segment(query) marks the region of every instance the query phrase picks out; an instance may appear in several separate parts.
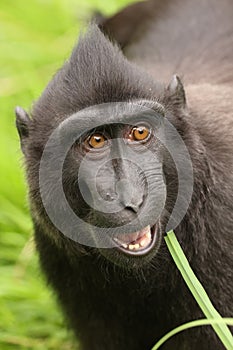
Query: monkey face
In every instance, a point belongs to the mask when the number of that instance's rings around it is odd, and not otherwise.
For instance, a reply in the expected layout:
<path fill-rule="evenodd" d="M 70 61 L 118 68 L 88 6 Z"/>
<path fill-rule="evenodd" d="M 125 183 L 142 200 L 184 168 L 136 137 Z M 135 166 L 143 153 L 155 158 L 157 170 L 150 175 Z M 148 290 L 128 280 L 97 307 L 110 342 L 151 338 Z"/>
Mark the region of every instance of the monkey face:
<path fill-rule="evenodd" d="M 125 257 L 133 259 L 141 258 L 146 260 L 154 256 L 159 247 L 161 238 L 160 223 L 160 215 L 164 209 L 166 198 L 166 191 L 165 178 L 163 172 L 163 147 L 156 135 L 159 126 L 151 125 L 142 118 L 137 118 L 137 124 L 124 124 L 114 123 L 110 125 L 102 125 L 85 133 L 72 147 L 71 151 L 66 160 L 66 166 L 69 170 L 63 181 L 64 190 L 69 194 L 69 203 L 76 215 L 82 215 L 82 219 L 92 226 L 89 234 L 94 236 L 95 243 L 100 252 L 112 260 L 123 261 Z M 82 197 L 82 214 L 80 210 L 80 197 Z M 79 180 L 75 191 L 75 182 L 77 185 L 77 174 L 79 174 Z"/>
<path fill-rule="evenodd" d="M 35 214 L 34 220 L 42 225 L 48 234 L 55 236 L 57 241 L 62 236 L 79 244 L 90 247 L 118 265 L 127 266 L 141 266 L 153 258 L 159 250 L 168 220 L 176 199 L 178 186 L 176 166 L 170 154 L 172 148 L 179 150 L 179 155 L 181 159 L 185 158 L 178 143 L 174 141 L 176 137 L 170 132 L 166 122 L 166 115 L 162 104 L 144 100 L 131 102 L 100 105 L 85 109 L 59 123 L 46 139 L 42 147 L 36 143 L 38 128 L 32 128 L 27 145 L 26 158 L 28 162 L 28 170 L 32 208 Z M 167 144 L 167 138 L 173 140 L 173 144 Z M 103 113 L 107 122 L 103 124 Z M 88 128 L 85 123 L 89 117 Z M 34 152 L 39 148 L 39 153 Z"/>
<path fill-rule="evenodd" d="M 169 217 L 175 202 L 178 187 L 176 165 L 169 154 L 177 150 L 175 157 L 180 165 L 186 155 L 173 133 L 166 129 L 168 119 L 178 121 L 185 106 L 185 96 L 183 87 L 178 77 L 174 76 L 168 88 L 155 83 L 132 65 L 98 32 L 98 46 L 101 68 L 95 62 L 85 63 L 90 59 L 94 59 L 95 55 L 89 55 L 86 44 L 80 43 L 73 53 L 70 60 L 57 74 L 33 108 L 31 120 L 23 109 L 16 108 L 16 122 L 26 163 L 33 222 L 60 246 L 71 245 L 78 251 L 85 245 L 87 251 L 99 252 L 109 259 L 120 265 L 139 266 L 154 257 L 159 250 Z M 178 200 L 179 217 L 172 221 L 172 227 L 180 221 L 185 213 L 186 207 L 182 208 Z M 95 51 L 97 43 L 87 36 L 88 45 Z M 112 62 L 105 60 L 106 50 L 109 50 L 109 57 L 115 57 Z M 187 191 L 183 192 L 181 198 L 187 197 Z M 182 169 L 187 169 L 186 164 L 182 164 Z M 176 112 L 179 118 L 173 118 Z M 112 68 L 117 64 L 117 70 Z"/>
<path fill-rule="evenodd" d="M 159 250 L 162 238 L 165 232 L 165 224 L 174 204 L 178 186 L 176 167 L 166 147 L 166 135 L 167 131 L 165 125 L 166 117 L 162 105 L 143 100 L 135 102 L 98 105 L 81 111 L 59 124 L 46 139 L 42 147 L 35 142 L 37 138 L 37 128 L 32 128 L 27 145 L 26 157 L 28 164 L 28 170 L 32 208 L 35 214 L 34 220 L 42 224 L 47 233 L 55 236 L 57 241 L 61 235 L 79 244 L 91 247 L 115 263 L 125 266 L 141 266 L 153 258 Z M 86 128 L 87 117 L 89 127 L 94 123 L 95 127 Z M 108 123 L 102 125 L 103 115 Z M 34 152 L 39 148 L 39 153 Z"/>
<path fill-rule="evenodd" d="M 92 107 L 81 111 L 71 118 L 65 119 L 50 136 L 44 148 L 39 165 L 39 183 L 33 192 L 40 192 L 41 203 L 36 202 L 37 197 L 33 195 L 32 201 L 37 207 L 34 211 L 38 212 L 38 206 L 42 204 L 49 219 L 64 235 L 81 244 L 97 248 L 117 251 L 121 256 L 128 255 L 134 257 L 145 256 L 151 251 L 159 240 L 159 217 L 164 207 L 166 196 L 166 189 L 162 166 L 163 162 L 163 147 L 159 137 L 163 115 L 145 106 L 145 101 L 139 103 L 118 103 Z M 94 123 L 95 127 L 90 129 L 86 127 L 86 121 L 89 116 L 89 127 Z M 79 220 L 74 220 L 67 212 L 72 212 Z M 102 124 L 103 113 L 108 124 Z M 63 208 L 66 200 L 68 209 Z M 60 192 L 58 186 L 63 185 Z M 94 116 L 92 121 L 90 115 Z"/>

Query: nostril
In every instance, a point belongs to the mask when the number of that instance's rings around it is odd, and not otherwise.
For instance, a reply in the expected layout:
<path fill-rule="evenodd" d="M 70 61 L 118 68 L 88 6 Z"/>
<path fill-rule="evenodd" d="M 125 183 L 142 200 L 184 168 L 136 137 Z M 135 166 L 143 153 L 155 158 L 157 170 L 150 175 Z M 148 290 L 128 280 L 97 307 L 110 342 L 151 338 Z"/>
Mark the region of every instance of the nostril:
<path fill-rule="evenodd" d="M 134 203 L 132 202 L 128 204 L 125 205 L 125 209 L 127 209 L 134 212 L 134 213 L 138 213 L 138 212 L 141 207 L 143 203 L 143 198 L 139 201 L 137 202 L 139 203 Z"/>
<path fill-rule="evenodd" d="M 136 213 L 138 213 L 138 212 L 141 207 L 143 203 L 145 198 L 143 188 L 136 186 L 133 184 L 127 179 L 122 179 L 117 182 L 116 189 L 116 191 L 118 194 L 120 202 L 123 206 L 123 207 L 129 211 Z"/>
<path fill-rule="evenodd" d="M 131 205 L 132 206 L 125 206 L 125 210 L 126 209 L 130 211 L 134 211 L 132 212 L 137 213 L 139 209 L 139 207 Z"/>

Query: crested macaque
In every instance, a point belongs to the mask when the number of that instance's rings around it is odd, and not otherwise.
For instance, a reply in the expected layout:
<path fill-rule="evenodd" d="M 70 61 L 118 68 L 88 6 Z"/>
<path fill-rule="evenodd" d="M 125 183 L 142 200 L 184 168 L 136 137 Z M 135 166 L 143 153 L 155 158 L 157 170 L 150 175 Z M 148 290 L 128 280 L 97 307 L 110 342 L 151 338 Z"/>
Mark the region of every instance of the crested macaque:
<path fill-rule="evenodd" d="M 229 0 L 168 0 L 162 1 L 153 0 L 129 6 L 111 18 L 103 19 L 99 25 L 92 24 L 80 38 L 69 59 L 51 80 L 29 114 L 20 107 L 16 107 L 16 123 L 24 155 L 35 241 L 42 269 L 56 294 L 68 323 L 73 330 L 83 350 L 149 350 L 162 336 L 175 327 L 188 321 L 204 317 L 174 263 L 164 240 L 169 220 L 179 195 L 179 174 L 186 174 L 186 166 L 182 166 L 183 156 L 175 146 L 172 151 L 180 155 L 181 172 L 166 145 L 170 138 L 161 136 L 164 123 L 169 123 L 176 131 L 188 151 L 192 168 L 187 180 L 192 178 L 193 186 L 185 214 L 172 227 L 195 273 L 203 285 L 217 310 L 225 317 L 233 316 L 233 72 L 233 2 Z M 223 345 L 210 325 L 185 331 L 167 341 L 162 348 L 176 350 L 223 349 Z M 80 224 L 76 224 L 64 205 L 65 200 Z M 72 134 L 70 144 L 64 142 L 66 132 Z M 63 188 L 64 196 L 57 196 L 59 186 Z M 53 214 L 61 219 L 57 226 L 52 217 Z M 55 130 L 60 136 L 49 142 Z M 64 161 L 57 165 L 63 152 Z M 186 189 L 181 198 L 186 202 Z M 156 116 L 148 117 L 148 112 Z"/>

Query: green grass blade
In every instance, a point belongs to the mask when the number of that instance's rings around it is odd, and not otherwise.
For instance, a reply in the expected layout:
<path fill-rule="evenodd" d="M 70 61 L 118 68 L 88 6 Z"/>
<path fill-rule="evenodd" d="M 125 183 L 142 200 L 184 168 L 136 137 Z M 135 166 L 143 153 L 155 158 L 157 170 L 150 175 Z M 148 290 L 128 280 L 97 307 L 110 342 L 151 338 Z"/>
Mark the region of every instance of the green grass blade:
<path fill-rule="evenodd" d="M 188 329 L 195 327 L 207 325 L 213 325 L 211 326 L 218 324 L 218 325 L 223 324 L 227 324 L 231 326 L 233 326 L 233 318 L 222 318 L 220 319 L 201 319 L 189 322 L 177 327 L 168 333 L 158 341 L 152 349 L 153 350 L 158 350 L 160 347 L 162 345 L 170 338 L 179 333 Z"/>
<path fill-rule="evenodd" d="M 188 261 L 185 256 L 181 247 L 173 231 L 170 231 L 165 238 L 166 243 L 175 263 L 180 271 L 187 285 L 204 314 L 207 318 L 209 320 L 215 319 L 222 320 L 222 317 L 214 307 L 209 298 L 203 287 L 195 275 L 190 266 Z M 212 326 L 227 350 L 233 350 L 233 338 L 231 333 L 228 327 L 223 321 L 219 323 L 213 323 Z"/>

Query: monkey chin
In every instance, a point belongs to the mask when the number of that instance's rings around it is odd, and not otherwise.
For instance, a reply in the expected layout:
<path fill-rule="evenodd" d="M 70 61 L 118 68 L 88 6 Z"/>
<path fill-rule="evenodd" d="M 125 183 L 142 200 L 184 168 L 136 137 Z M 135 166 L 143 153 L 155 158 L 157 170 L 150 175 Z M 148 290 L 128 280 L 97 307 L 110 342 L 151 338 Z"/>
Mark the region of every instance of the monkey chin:
<path fill-rule="evenodd" d="M 154 258 L 158 251 L 161 243 L 161 232 L 160 225 L 161 224 L 157 223 L 152 226 L 149 225 L 142 229 L 142 230 L 124 235 L 116 235 L 113 237 L 116 247 L 109 249 L 104 248 L 99 249 L 100 253 L 107 259 L 119 266 L 127 270 L 132 269 L 136 269 L 141 268 L 151 261 L 151 259 Z"/>

